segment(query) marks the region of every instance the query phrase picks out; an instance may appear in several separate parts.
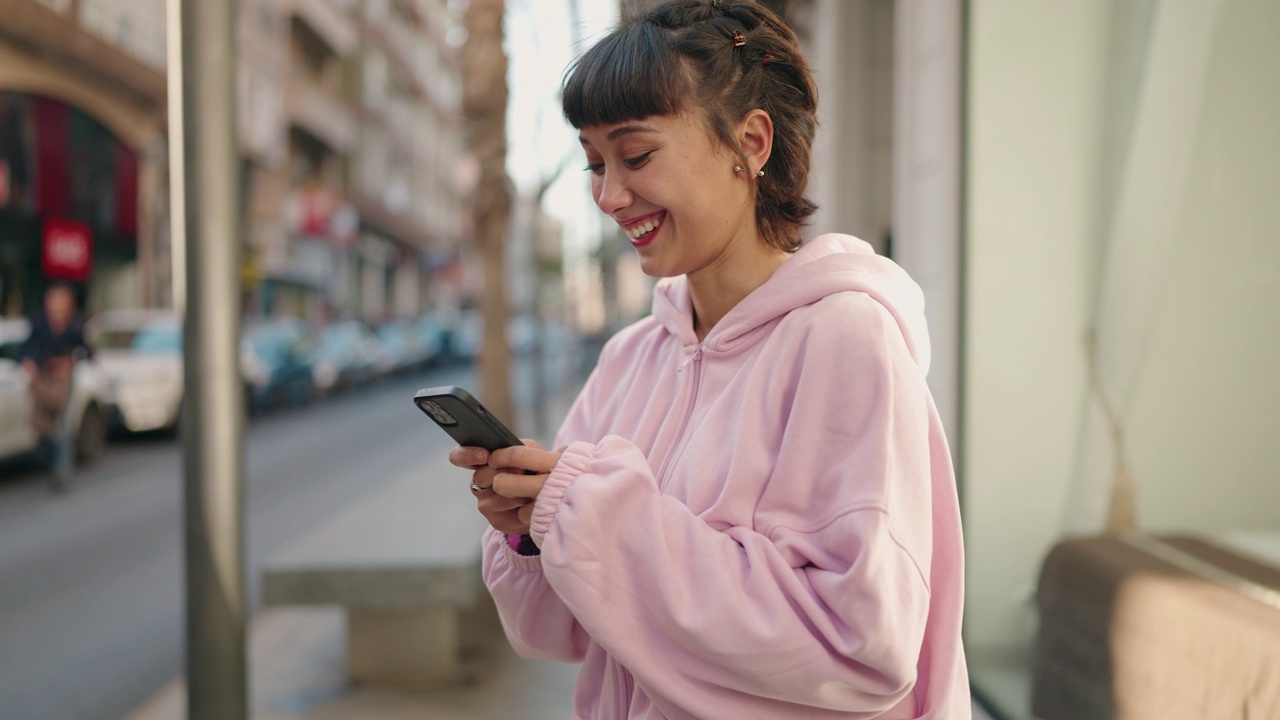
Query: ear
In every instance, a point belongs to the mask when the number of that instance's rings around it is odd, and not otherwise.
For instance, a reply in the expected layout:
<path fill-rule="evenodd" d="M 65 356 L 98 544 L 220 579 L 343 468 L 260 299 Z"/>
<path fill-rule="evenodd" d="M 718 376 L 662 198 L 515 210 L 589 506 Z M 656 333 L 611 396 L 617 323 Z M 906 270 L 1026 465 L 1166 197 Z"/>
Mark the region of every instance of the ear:
<path fill-rule="evenodd" d="M 737 138 L 747 161 L 749 170 L 752 174 L 765 167 L 771 155 L 774 129 L 772 120 L 768 113 L 761 109 L 753 109 L 744 116 L 737 126 Z"/>

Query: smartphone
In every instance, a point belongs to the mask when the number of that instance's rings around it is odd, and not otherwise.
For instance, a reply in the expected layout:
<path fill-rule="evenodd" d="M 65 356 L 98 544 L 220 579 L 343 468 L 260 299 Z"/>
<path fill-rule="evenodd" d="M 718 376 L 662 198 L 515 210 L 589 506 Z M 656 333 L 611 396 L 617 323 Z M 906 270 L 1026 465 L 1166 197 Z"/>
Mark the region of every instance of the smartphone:
<path fill-rule="evenodd" d="M 521 445 L 519 438 L 500 421 L 485 409 L 477 399 L 464 389 L 454 386 L 442 386 L 418 390 L 414 397 L 414 403 L 461 446 L 485 448 L 491 452 L 501 448 Z"/>

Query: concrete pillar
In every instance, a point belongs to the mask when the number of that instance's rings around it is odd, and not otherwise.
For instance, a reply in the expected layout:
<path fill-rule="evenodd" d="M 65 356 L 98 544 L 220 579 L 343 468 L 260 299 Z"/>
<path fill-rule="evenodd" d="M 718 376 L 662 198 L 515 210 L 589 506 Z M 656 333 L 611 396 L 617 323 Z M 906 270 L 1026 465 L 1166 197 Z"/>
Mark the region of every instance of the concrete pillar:
<path fill-rule="evenodd" d="M 832 231 L 853 234 L 871 243 L 881 254 L 888 251 L 886 239 L 890 233 L 892 185 L 893 34 L 894 6 L 891 0 L 816 0 L 809 10 L 806 48 L 819 89 L 819 128 L 815 140 L 809 193 L 819 209 L 810 230 L 810 236 Z"/>
<path fill-rule="evenodd" d="M 921 286 L 925 294 L 927 323 L 933 350 L 929 384 L 954 452 L 959 449 L 960 356 L 962 123 L 963 7 L 960 3 L 933 3 L 920 0 L 903 0 L 896 5 L 893 156 L 893 256 Z"/>

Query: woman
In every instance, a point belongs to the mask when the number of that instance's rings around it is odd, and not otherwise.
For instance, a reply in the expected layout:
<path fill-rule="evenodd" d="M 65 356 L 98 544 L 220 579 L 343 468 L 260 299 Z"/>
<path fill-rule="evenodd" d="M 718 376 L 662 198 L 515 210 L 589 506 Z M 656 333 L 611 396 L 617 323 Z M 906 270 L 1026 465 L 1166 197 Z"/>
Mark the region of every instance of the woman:
<path fill-rule="evenodd" d="M 580 132 L 596 203 L 628 236 L 646 273 L 659 278 L 651 315 L 612 337 L 559 433 L 556 453 L 531 445 L 495 451 L 457 447 L 450 462 L 473 470 L 472 489 L 486 518 L 484 574 L 513 647 L 528 657 L 583 663 L 575 694 L 575 718 L 967 718 L 971 712 L 961 644 L 962 550 L 955 485 L 945 437 L 925 383 L 929 352 L 920 290 L 898 267 L 849 236 L 823 235 L 801 247 L 800 228 L 816 208 L 804 198 L 816 109 L 815 87 L 793 34 L 778 17 L 756 3 L 678 0 L 624 22 L 578 60 L 564 83 L 565 116 Z"/>

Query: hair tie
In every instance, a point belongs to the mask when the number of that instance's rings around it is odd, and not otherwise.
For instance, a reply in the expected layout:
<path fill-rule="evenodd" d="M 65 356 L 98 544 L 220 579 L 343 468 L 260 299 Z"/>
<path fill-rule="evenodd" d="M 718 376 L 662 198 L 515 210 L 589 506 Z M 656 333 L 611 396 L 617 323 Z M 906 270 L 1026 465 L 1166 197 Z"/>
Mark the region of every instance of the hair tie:
<path fill-rule="evenodd" d="M 735 30 L 732 37 L 733 45 L 734 48 L 743 47 L 746 43 L 746 39 L 742 32 Z"/>

